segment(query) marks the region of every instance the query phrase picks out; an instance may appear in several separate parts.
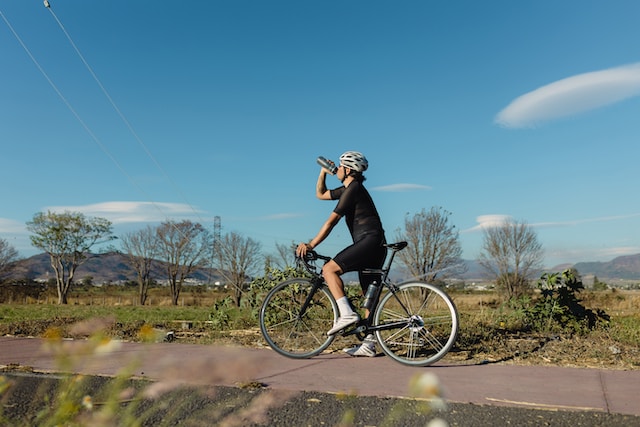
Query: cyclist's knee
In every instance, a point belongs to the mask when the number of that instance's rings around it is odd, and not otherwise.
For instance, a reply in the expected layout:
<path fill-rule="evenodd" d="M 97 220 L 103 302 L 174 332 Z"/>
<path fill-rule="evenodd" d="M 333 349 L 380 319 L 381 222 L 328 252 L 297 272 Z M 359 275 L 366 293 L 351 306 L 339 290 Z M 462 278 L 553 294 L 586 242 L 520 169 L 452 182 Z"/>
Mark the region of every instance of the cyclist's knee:
<path fill-rule="evenodd" d="M 342 270 L 340 266 L 333 260 L 331 260 L 325 264 L 322 268 L 322 272 L 325 276 L 328 274 L 334 275 L 338 275 L 338 276 L 342 274 Z"/>

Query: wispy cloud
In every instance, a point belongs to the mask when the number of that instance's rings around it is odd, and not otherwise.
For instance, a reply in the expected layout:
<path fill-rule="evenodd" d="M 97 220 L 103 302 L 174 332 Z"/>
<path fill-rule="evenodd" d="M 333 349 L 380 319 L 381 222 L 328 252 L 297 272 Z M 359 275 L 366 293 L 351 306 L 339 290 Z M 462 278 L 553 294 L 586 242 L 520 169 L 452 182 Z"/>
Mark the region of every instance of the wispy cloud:
<path fill-rule="evenodd" d="M 570 226 L 574 226 L 587 223 L 606 222 L 615 221 L 633 218 L 640 217 L 640 213 L 634 213 L 636 214 L 621 215 L 617 215 L 601 217 L 580 219 L 574 220 L 551 222 L 542 222 L 531 224 L 531 226 L 536 227 L 551 227 Z"/>
<path fill-rule="evenodd" d="M 601 217 L 580 219 L 563 221 L 555 221 L 531 223 L 527 224 L 533 228 L 569 227 L 587 223 L 608 222 L 640 217 L 640 213 L 636 213 L 632 214 L 607 216 Z M 476 218 L 477 225 L 462 231 L 466 233 L 469 232 L 481 231 L 487 228 L 498 227 L 514 219 L 512 216 L 503 214 L 491 214 L 489 215 L 481 215 Z"/>
<path fill-rule="evenodd" d="M 553 249 L 547 250 L 547 257 L 558 262 L 565 262 L 570 259 L 572 263 L 583 262 L 592 262 L 595 260 L 611 260 L 617 257 L 622 256 L 634 255 L 640 253 L 640 247 L 636 246 L 616 246 L 618 247 L 594 248 L 586 248 L 568 249 L 564 248 L 560 249 Z"/>
<path fill-rule="evenodd" d="M 283 220 L 302 217 L 304 215 L 297 213 L 280 213 L 278 214 L 274 214 L 265 216 L 260 219 L 271 221 L 272 220 Z"/>
<path fill-rule="evenodd" d="M 111 201 L 87 205 L 75 206 L 55 206 L 44 208 L 45 211 L 61 212 L 66 211 L 79 212 L 89 216 L 103 217 L 115 224 L 131 223 L 160 222 L 169 219 L 175 219 L 189 217 L 197 217 L 204 212 L 194 210 L 190 205 L 176 203 L 138 202 Z"/>
<path fill-rule="evenodd" d="M 514 128 L 531 127 L 546 121 L 574 115 L 621 101 L 628 98 L 640 95 L 640 62 L 629 65 L 581 74 L 566 78 L 541 87 L 517 98 L 497 114 L 495 122 L 505 127 Z"/>
<path fill-rule="evenodd" d="M 21 233 L 25 231 L 25 224 L 10 219 L 0 218 L 0 233 L 5 234 Z"/>
<path fill-rule="evenodd" d="M 475 226 L 465 230 L 462 230 L 463 233 L 469 232 L 480 231 L 489 228 L 495 227 L 499 227 L 509 221 L 514 219 L 510 215 L 496 214 L 489 215 L 482 215 L 477 217 L 476 220 L 478 224 Z"/>
<path fill-rule="evenodd" d="M 433 189 L 429 186 L 417 184 L 400 183 L 398 184 L 394 184 L 383 186 L 373 187 L 372 189 L 377 191 L 394 192 L 424 191 Z"/>

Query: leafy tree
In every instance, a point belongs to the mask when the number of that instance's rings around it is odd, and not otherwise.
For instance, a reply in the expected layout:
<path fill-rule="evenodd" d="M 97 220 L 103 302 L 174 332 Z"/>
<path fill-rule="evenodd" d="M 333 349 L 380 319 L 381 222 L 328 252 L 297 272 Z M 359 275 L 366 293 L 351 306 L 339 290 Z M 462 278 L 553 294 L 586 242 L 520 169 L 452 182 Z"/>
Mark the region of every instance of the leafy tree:
<path fill-rule="evenodd" d="M 413 277 L 424 277 L 427 282 L 435 282 L 437 278 L 441 280 L 466 272 L 466 266 L 461 258 L 462 250 L 458 233 L 454 225 L 448 221 L 451 213 L 439 207 L 432 207 L 428 212 L 423 209 L 412 217 L 405 216 L 404 230 L 398 230 L 396 236 L 398 240 L 408 241 L 409 245 L 405 250 L 398 252 L 398 257 Z"/>
<path fill-rule="evenodd" d="M 516 298 L 525 294 L 529 287 L 529 281 L 533 273 L 537 274 L 541 266 L 543 251 L 536 234 L 527 223 L 513 220 L 509 220 L 503 224 L 485 229 L 481 254 L 478 259 L 478 263 L 488 272 L 493 275 L 499 288 L 503 289 L 509 299 Z"/>
<path fill-rule="evenodd" d="M 250 238 L 246 238 L 236 233 L 232 232 L 227 234 L 221 239 L 220 244 L 216 246 L 216 257 L 220 271 L 227 282 L 233 287 L 236 306 L 240 307 L 243 290 L 245 284 L 250 277 L 256 273 L 261 261 L 261 247 L 260 243 Z"/>
<path fill-rule="evenodd" d="M 0 238 L 0 279 L 2 279 L 4 275 L 8 270 L 11 264 L 18 259 L 18 253 L 16 249 L 6 240 Z"/>
<path fill-rule="evenodd" d="M 117 238 L 112 233 L 112 223 L 106 219 L 98 217 L 87 217 L 81 213 L 67 211 L 59 213 L 49 211 L 35 214 L 32 220 L 26 224 L 28 230 L 33 234 L 30 239 L 33 246 L 44 251 L 49 255 L 51 264 L 56 276 L 56 285 L 59 304 L 67 304 L 67 298 L 77 267 L 87 260 L 92 246 Z"/>
<path fill-rule="evenodd" d="M 153 261 L 158 255 L 158 240 L 156 237 L 156 229 L 150 225 L 140 230 L 133 232 L 127 233 L 121 237 L 121 243 L 130 265 L 136 271 L 139 294 L 139 301 L 141 305 L 145 305 L 148 295 L 148 290 L 152 282 L 151 273 L 151 269 Z"/>
<path fill-rule="evenodd" d="M 609 288 L 608 284 L 599 280 L 597 276 L 594 276 L 593 283 L 593 290 L 599 291 L 606 290 Z"/>
<path fill-rule="evenodd" d="M 188 220 L 179 222 L 171 221 L 163 222 L 156 230 L 158 255 L 166 264 L 173 305 L 177 305 L 184 280 L 193 271 L 197 268 L 208 265 L 212 248 L 212 237 L 205 227 L 198 223 L 194 223 Z"/>

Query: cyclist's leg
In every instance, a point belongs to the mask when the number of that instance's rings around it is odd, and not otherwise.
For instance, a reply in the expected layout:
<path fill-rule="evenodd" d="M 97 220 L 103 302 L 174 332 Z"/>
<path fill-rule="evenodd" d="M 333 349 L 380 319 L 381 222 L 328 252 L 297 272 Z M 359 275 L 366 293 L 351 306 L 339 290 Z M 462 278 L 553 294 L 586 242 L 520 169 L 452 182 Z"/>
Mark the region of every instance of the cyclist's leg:
<path fill-rule="evenodd" d="M 323 277 L 336 301 L 340 316 L 332 327 L 327 333 L 329 335 L 333 335 L 346 327 L 358 322 L 360 319 L 359 315 L 353 310 L 344 292 L 344 285 L 340 276 L 342 273 L 342 268 L 333 260 L 331 260 L 323 266 L 322 271 Z"/>
<path fill-rule="evenodd" d="M 361 270 L 369 268 L 382 268 L 386 257 L 386 248 L 382 245 L 385 237 L 378 234 L 373 234 L 364 236 L 356 242 L 338 254 L 334 259 L 343 267 L 343 271 L 357 271 L 359 276 L 360 285 L 364 295 L 369 285 L 374 281 L 381 282 L 381 274 L 363 274 Z M 343 349 L 346 353 L 352 356 L 365 356 L 372 357 L 376 355 L 375 342 L 375 338 L 372 334 L 368 334 L 364 339 L 362 343 L 354 347 Z M 365 312 L 365 317 L 368 317 L 370 313 L 368 309 Z"/>
<path fill-rule="evenodd" d="M 322 267 L 322 275 L 333 296 L 337 300 L 345 296 L 344 285 L 341 276 L 343 273 L 342 267 L 336 263 L 333 259 L 328 262 Z"/>

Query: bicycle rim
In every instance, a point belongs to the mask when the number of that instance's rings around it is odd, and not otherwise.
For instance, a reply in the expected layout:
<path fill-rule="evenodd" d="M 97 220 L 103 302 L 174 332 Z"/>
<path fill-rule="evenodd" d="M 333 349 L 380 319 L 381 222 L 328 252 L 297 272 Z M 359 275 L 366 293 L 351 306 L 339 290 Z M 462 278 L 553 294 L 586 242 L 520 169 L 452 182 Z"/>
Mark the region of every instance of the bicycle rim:
<path fill-rule="evenodd" d="M 399 327 L 393 329 L 376 331 L 377 338 L 384 353 L 400 363 L 416 366 L 424 366 L 432 364 L 445 356 L 453 346 L 457 336 L 459 324 L 457 311 L 453 302 L 446 293 L 434 285 L 418 282 L 411 282 L 399 285 L 396 292 L 387 292 L 381 300 L 374 317 L 374 325 L 384 325 L 392 323 L 399 323 Z"/>
<path fill-rule="evenodd" d="M 301 309 L 313 288 L 311 281 L 304 278 L 287 280 L 277 285 L 266 296 L 260 311 L 260 325 L 262 334 L 269 346 L 282 355 L 293 358 L 309 358 L 320 353 L 330 345 L 335 336 L 327 336 L 326 332 L 332 327 L 338 311 L 336 303 L 325 284 L 319 288 L 313 296 L 305 312 L 301 314 Z"/>

